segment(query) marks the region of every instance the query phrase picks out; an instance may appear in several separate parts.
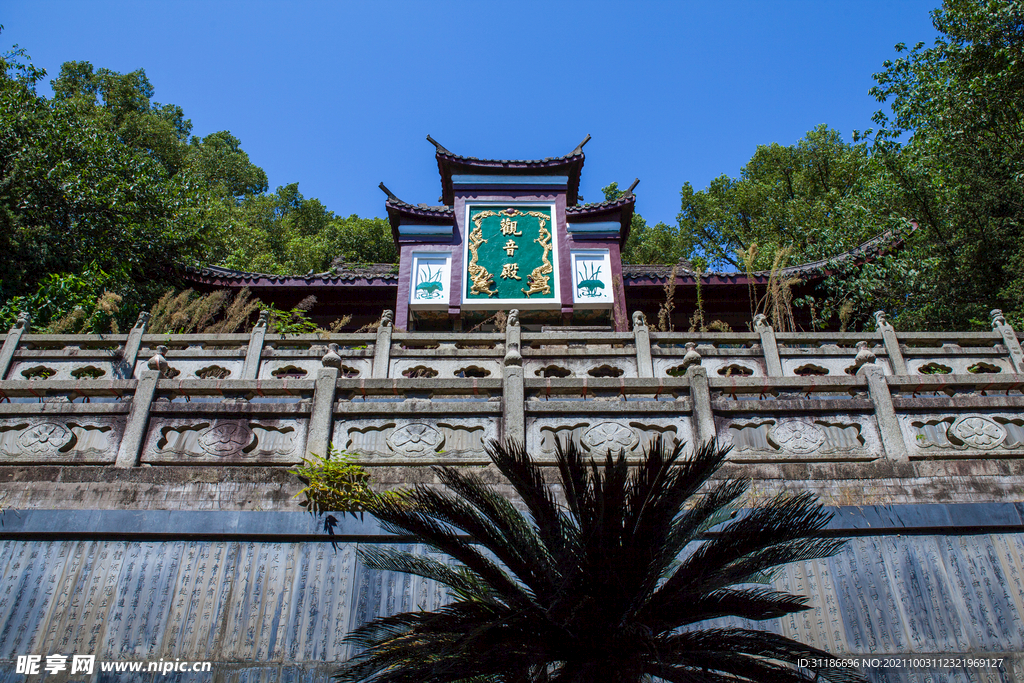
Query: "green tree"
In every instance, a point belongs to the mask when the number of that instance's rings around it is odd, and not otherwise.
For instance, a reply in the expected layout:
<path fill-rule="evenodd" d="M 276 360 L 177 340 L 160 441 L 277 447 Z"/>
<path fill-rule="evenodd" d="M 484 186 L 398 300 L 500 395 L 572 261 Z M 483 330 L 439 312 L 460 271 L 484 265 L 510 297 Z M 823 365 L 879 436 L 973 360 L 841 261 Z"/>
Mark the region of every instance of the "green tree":
<path fill-rule="evenodd" d="M 46 73 L 32 66 L 23 51 L 15 50 L 0 57 L 0 300 L 33 293 L 47 274 L 106 273 L 106 285 L 135 303 L 127 315 L 134 315 L 141 300 L 158 289 L 177 263 L 196 261 L 202 252 L 202 226 L 195 221 L 203 197 L 193 180 L 181 174 L 171 177 L 161 156 L 127 145 L 116 131 L 105 125 L 106 118 L 89 113 L 86 98 L 56 97 L 50 102 L 36 93 L 36 85 Z"/>
<path fill-rule="evenodd" d="M 298 274 L 327 271 L 336 258 L 350 263 L 392 263 L 398 260 L 388 221 L 380 219 L 366 219 L 353 215 L 347 218 L 337 217 L 318 200 L 305 198 L 299 191 L 297 183 L 279 187 L 274 195 L 254 195 L 245 197 L 238 205 L 223 213 L 231 228 L 224 231 L 216 260 L 231 268 L 279 274 Z"/>
<path fill-rule="evenodd" d="M 634 212 L 631 221 L 630 234 L 622 250 L 622 259 L 624 263 L 640 264 L 663 263 L 676 260 L 683 255 L 677 237 L 677 230 L 662 222 L 650 227 L 639 213 Z M 625 194 L 625 190 L 620 190 L 617 181 L 601 189 L 607 202 L 620 198 Z"/>
<path fill-rule="evenodd" d="M 789 248 L 795 262 L 831 258 L 877 235 L 885 226 L 879 224 L 879 215 L 886 213 L 874 191 L 881 167 L 869 157 L 867 143 L 847 144 L 838 132 L 821 124 L 794 145 L 760 145 L 737 179 L 724 175 L 713 180 L 705 190 L 696 191 L 686 182 L 681 191 L 681 211 L 678 217 L 680 241 L 688 257 L 706 256 L 711 263 L 743 270 L 749 267 L 737 253 L 757 244 L 757 254 L 750 266 L 755 270 L 770 270 L 777 250 Z"/>
<path fill-rule="evenodd" d="M 896 45 L 901 57 L 884 63 L 884 71 L 874 75 L 878 85 L 872 91 L 878 100 L 890 105 L 890 114 L 880 111 L 874 118 L 880 128 L 875 137 L 872 157 L 884 161 L 894 203 L 921 222 L 923 240 L 917 255 L 920 262 L 930 264 L 920 291 L 906 308 L 900 323 L 912 327 L 957 328 L 984 323 L 988 309 L 998 306 L 1019 324 L 1024 321 L 1024 87 L 1024 4 L 1017 0 L 947 0 L 931 15 L 939 37 L 931 47 Z"/>
<path fill-rule="evenodd" d="M 792 146 L 760 145 L 736 178 L 723 175 L 713 180 L 706 189 L 695 191 L 689 183 L 683 185 L 675 239 L 678 251 L 693 262 L 704 258 L 712 268 L 750 272 L 767 271 L 801 263 L 832 260 L 889 229 L 893 242 L 910 234 L 907 207 L 894 187 L 885 163 L 875 158 L 867 142 L 846 143 L 838 132 L 821 124 Z M 869 324 L 872 311 L 883 308 L 895 314 L 913 304 L 920 295 L 923 268 L 929 265 L 914 252 L 904 251 L 864 264 L 831 262 L 829 277 L 813 293 L 794 302 L 808 309 L 815 326 Z"/>
<path fill-rule="evenodd" d="M 436 683 L 454 681 L 630 683 L 654 676 L 667 681 L 864 681 L 853 669 L 798 669 L 799 658 L 828 658 L 829 654 L 774 633 L 742 628 L 708 627 L 701 622 L 731 615 L 750 620 L 773 619 L 808 608 L 807 598 L 764 587 L 765 574 L 785 563 L 832 556 L 844 542 L 815 536 L 829 519 L 809 493 L 776 497 L 730 519 L 732 507 L 748 489 L 745 481 L 709 481 L 730 450 L 709 443 L 689 458 L 657 441 L 636 468 L 609 454 L 601 468 L 585 459 L 577 445 L 557 449 L 559 483 L 566 503 L 557 502 L 542 470 L 517 443 L 492 444 L 487 452 L 529 511 L 524 514 L 476 475 L 441 466 L 434 470 L 447 491 L 420 485 L 402 500 L 374 499 L 364 505 L 389 528 L 453 558 L 453 564 L 375 544 L 359 548 L 363 561 L 372 568 L 409 573 L 438 581 L 450 588 L 453 602 L 435 612 L 417 611 L 379 618 L 351 632 L 349 641 L 364 648 L 335 675 L 341 681 Z"/>
<path fill-rule="evenodd" d="M 192 125 L 179 106 L 153 102 L 154 90 L 143 69 L 123 74 L 82 61 L 65 63 L 52 83 L 54 95 L 50 100 L 38 94 L 36 86 L 47 74 L 33 65 L 24 51 L 16 48 L 0 57 L 0 306 L 6 319 L 15 308 L 48 302 L 34 317 L 34 325 L 45 327 L 71 313 L 120 298 L 116 316 L 122 325 L 133 321 L 141 308 L 153 305 L 167 289 L 180 286 L 180 266 L 217 263 L 240 269 L 289 274 L 323 271 L 339 256 L 350 262 L 393 261 L 397 259 L 387 223 L 381 219 L 338 218 L 317 200 L 304 198 L 294 183 L 267 195 L 267 174 L 249 160 L 238 139 L 225 130 L 202 137 L 191 135 Z M 106 326 L 109 309 L 100 316 L 86 316 L 89 327 Z M 66 290 L 69 282 L 80 295 L 77 300 L 48 293 Z M 67 309 L 54 308 L 54 302 L 65 302 Z"/>

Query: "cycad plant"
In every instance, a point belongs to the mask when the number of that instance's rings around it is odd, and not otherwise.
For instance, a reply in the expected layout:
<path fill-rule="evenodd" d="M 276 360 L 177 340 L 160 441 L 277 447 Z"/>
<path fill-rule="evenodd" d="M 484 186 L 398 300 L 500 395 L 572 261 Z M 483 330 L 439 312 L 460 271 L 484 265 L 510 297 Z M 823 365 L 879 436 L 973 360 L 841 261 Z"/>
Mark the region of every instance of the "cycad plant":
<path fill-rule="evenodd" d="M 781 495 L 750 509 L 732 512 L 749 485 L 745 480 L 708 481 L 724 462 L 728 449 L 709 443 L 684 458 L 682 445 L 671 448 L 656 440 L 638 464 L 628 466 L 625 457 L 608 455 L 601 466 L 587 459 L 575 442 L 557 449 L 558 487 L 548 487 L 542 470 L 517 442 L 491 443 L 487 453 L 521 498 L 525 514 L 475 475 L 444 467 L 435 469 L 446 490 L 418 486 L 403 500 L 377 499 L 366 506 L 393 532 L 407 535 L 453 559 L 448 563 L 381 545 L 363 546 L 360 554 L 368 567 L 414 574 L 441 582 L 450 589 L 452 602 L 436 611 L 415 611 L 379 618 L 352 632 L 347 639 L 361 650 L 335 675 L 338 680 L 383 683 L 483 682 L 532 683 L 628 683 L 661 679 L 678 683 L 741 681 L 864 681 L 862 676 L 850 668 L 799 668 L 796 662 L 830 657 L 827 653 L 767 631 L 702 626 L 701 622 L 727 616 L 764 621 L 809 608 L 805 597 L 777 591 L 765 585 L 765 576 L 785 563 L 831 556 L 840 550 L 843 542 L 816 535 L 830 519 L 810 494 Z"/>

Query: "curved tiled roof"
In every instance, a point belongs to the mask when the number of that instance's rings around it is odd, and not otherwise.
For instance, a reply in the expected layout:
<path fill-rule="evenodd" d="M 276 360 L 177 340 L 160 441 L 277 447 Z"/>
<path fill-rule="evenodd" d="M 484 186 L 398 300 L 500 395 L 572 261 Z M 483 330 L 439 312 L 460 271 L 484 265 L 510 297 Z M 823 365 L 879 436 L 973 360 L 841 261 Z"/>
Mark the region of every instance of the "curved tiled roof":
<path fill-rule="evenodd" d="M 339 285 L 371 286 L 393 286 L 398 284 L 398 264 L 349 264 L 336 260 L 331 271 L 301 275 L 280 275 L 248 272 L 213 266 L 184 268 L 186 279 L 212 285 L 227 286 L 290 287 Z M 787 277 L 798 277 L 806 281 L 824 279 L 843 264 L 857 265 L 877 258 L 901 246 L 909 234 L 917 229 L 917 223 L 912 223 L 909 231 L 888 230 L 854 248 L 835 257 L 788 267 L 781 270 L 780 275 Z M 669 276 L 674 266 L 663 264 L 622 264 L 622 275 L 627 285 L 661 285 Z M 708 272 L 701 275 L 702 283 L 744 285 L 749 281 L 745 272 Z M 689 263 L 682 260 L 676 267 L 677 278 L 682 284 L 693 283 L 696 274 Z M 764 270 L 752 273 L 755 282 L 767 282 L 772 272 Z M 441 215 L 451 211 L 450 207 L 412 207 L 435 210 Z M 623 197 L 613 201 L 587 206 L 622 205 Z M 411 206 L 399 201 L 400 205 Z"/>
<path fill-rule="evenodd" d="M 418 215 L 431 218 L 454 218 L 454 212 L 452 206 L 433 206 L 422 203 L 415 205 L 405 202 L 395 197 L 389 197 L 386 201 L 386 208 L 398 210 L 403 213 Z"/>
<path fill-rule="evenodd" d="M 590 138 L 589 134 L 573 151 L 563 157 L 550 157 L 538 160 L 484 159 L 457 155 L 448 150 L 427 135 L 427 139 L 435 146 L 437 163 L 442 182 L 442 201 L 448 204 L 454 204 L 454 192 L 452 182 L 452 175 L 465 174 L 493 175 L 497 170 L 503 175 L 527 175 L 540 173 L 544 175 L 568 175 L 566 199 L 568 204 L 575 204 L 578 200 L 580 177 L 585 158 L 582 148 Z"/>
<path fill-rule="evenodd" d="M 573 206 L 566 206 L 566 212 L 567 216 L 584 215 L 608 211 L 627 206 L 634 205 L 636 197 L 631 193 L 627 193 L 615 199 L 602 202 L 582 204 Z"/>
<path fill-rule="evenodd" d="M 848 251 L 834 257 L 787 267 L 780 270 L 779 275 L 788 278 L 796 277 L 805 280 L 816 280 L 825 278 L 835 271 L 838 267 L 845 264 L 858 265 L 877 258 L 902 245 L 908 235 L 917 229 L 917 224 L 912 222 L 908 231 L 887 230 Z M 665 280 L 670 276 L 672 269 L 676 268 L 677 277 L 692 281 L 696 274 L 690 263 L 681 261 L 678 266 L 658 264 L 623 264 L 622 271 L 624 280 Z M 707 272 L 702 274 L 701 281 L 707 283 L 746 283 L 748 279 L 747 273 L 737 272 Z M 751 274 L 754 280 L 758 282 L 768 281 L 772 271 L 762 270 Z"/>
<path fill-rule="evenodd" d="M 359 265 L 337 262 L 330 271 L 300 275 L 283 275 L 247 272 L 215 266 L 209 266 L 197 268 L 189 266 L 184 269 L 186 279 L 209 284 L 255 286 L 310 286 L 340 284 L 372 284 L 374 280 L 379 280 L 381 284 L 396 285 L 398 281 L 398 264 L 373 264 Z"/>

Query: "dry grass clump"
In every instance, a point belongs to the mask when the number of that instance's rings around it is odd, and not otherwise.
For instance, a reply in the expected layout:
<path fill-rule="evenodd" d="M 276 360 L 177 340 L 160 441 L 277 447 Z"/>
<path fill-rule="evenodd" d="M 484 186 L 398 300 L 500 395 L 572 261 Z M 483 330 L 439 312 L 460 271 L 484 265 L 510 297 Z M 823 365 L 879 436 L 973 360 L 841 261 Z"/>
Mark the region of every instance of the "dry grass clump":
<path fill-rule="evenodd" d="M 791 250 L 789 246 L 776 251 L 767 287 L 767 291 L 758 304 L 758 312 L 764 313 L 771 321 L 773 328 L 778 332 L 787 332 L 796 331 L 792 305 L 792 288 L 802 281 L 798 278 L 786 278 L 781 274 Z"/>
<path fill-rule="evenodd" d="M 148 326 L 149 333 L 163 333 L 176 334 L 199 333 L 219 334 L 236 332 L 248 323 L 254 313 L 262 307 L 259 299 L 252 299 L 250 289 L 244 288 L 233 295 L 223 290 L 199 296 L 191 289 L 178 292 L 169 289 L 153 307 Z"/>
<path fill-rule="evenodd" d="M 674 298 L 678 265 L 678 263 L 672 267 L 669 277 L 664 286 L 665 301 L 660 305 L 658 315 L 658 331 L 665 332 L 673 332 L 672 315 L 675 305 Z"/>
<path fill-rule="evenodd" d="M 114 292 L 104 291 L 96 301 L 91 313 L 80 307 L 75 308 L 65 315 L 51 322 L 42 332 L 53 334 L 74 334 L 93 331 L 103 332 L 109 324 L 110 333 L 119 335 L 119 328 L 115 316 L 118 312 L 122 297 Z"/>

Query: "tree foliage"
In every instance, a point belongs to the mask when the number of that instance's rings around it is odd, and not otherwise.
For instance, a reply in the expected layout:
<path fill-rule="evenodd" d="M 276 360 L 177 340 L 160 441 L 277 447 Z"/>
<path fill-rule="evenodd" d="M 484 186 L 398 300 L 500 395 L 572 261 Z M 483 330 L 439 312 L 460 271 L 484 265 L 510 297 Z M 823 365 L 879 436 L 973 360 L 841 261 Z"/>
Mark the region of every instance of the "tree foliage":
<path fill-rule="evenodd" d="M 724 175 L 713 180 L 705 190 L 696 191 L 686 182 L 681 191 L 682 206 L 678 218 L 680 238 L 688 256 L 704 255 L 714 264 L 738 269 L 769 270 L 779 249 L 790 248 L 803 259 L 809 261 L 832 257 L 873 237 L 880 231 L 878 201 L 870 192 L 880 172 L 879 164 L 870 158 L 866 143 L 852 145 L 844 142 L 838 132 L 821 125 L 792 146 L 774 144 L 759 146 L 737 179 Z M 739 254 L 757 243 L 756 257 L 748 265 Z"/>
<path fill-rule="evenodd" d="M 181 265 L 221 264 L 236 269 L 288 274 L 327 270 L 338 256 L 349 262 L 394 261 L 396 257 L 387 223 L 379 219 L 338 218 L 317 200 L 304 198 L 294 183 L 269 194 L 266 172 L 251 162 L 238 139 L 226 130 L 193 137 L 191 123 L 180 106 L 153 102 L 155 89 L 142 69 L 123 74 L 82 61 L 66 62 L 51 84 L 55 95 L 48 99 L 36 91 L 46 72 L 32 65 L 24 50 L 16 48 L 0 56 L 0 318 L 17 307 L 34 307 L 58 300 L 48 294 L 58 283 L 72 283 L 82 296 L 59 311 L 46 304 L 34 317 L 34 324 L 44 328 L 76 310 L 89 310 L 109 292 L 122 301 L 113 314 L 123 324 L 133 322 L 140 309 L 153 305 L 169 287 L 178 287 Z M 87 315 L 91 328 L 108 322 Z"/>
<path fill-rule="evenodd" d="M 905 323 L 917 326 L 959 327 L 985 319 L 989 308 L 1000 307 L 1020 324 L 1024 319 L 1024 72 L 1024 4 L 1018 0 L 947 0 L 931 15 L 939 37 L 931 47 L 896 45 L 900 58 L 885 63 L 872 94 L 890 106 L 890 114 L 878 112 L 873 156 L 884 162 L 896 203 L 920 221 L 923 233 L 918 258 L 929 263 L 922 293 L 906 311 Z"/>
<path fill-rule="evenodd" d="M 637 264 L 663 263 L 677 260 L 684 253 L 676 237 L 677 230 L 662 222 L 650 227 L 640 214 L 635 212 L 632 217 L 629 236 L 622 250 L 622 262 Z M 617 181 L 601 189 L 606 201 L 616 200 L 624 195 L 626 191 L 620 190 Z"/>
<path fill-rule="evenodd" d="M 352 214 L 347 218 L 337 217 L 318 200 L 304 198 L 295 183 L 280 187 L 273 194 L 249 195 L 237 204 L 221 205 L 218 209 L 223 227 L 215 248 L 217 262 L 228 268 L 278 274 L 298 274 L 327 271 L 337 258 L 349 263 L 390 263 L 398 260 L 389 224 L 383 219 L 364 219 Z"/>
<path fill-rule="evenodd" d="M 544 472 L 517 443 L 491 444 L 487 452 L 528 510 L 525 514 L 476 475 L 445 467 L 434 468 L 446 491 L 420 485 L 402 500 L 372 499 L 363 503 L 391 531 L 410 536 L 453 559 L 452 563 L 376 545 L 359 548 L 363 561 L 371 568 L 408 573 L 438 581 L 449 588 L 454 601 L 435 612 L 417 611 L 379 618 L 350 633 L 348 641 L 364 648 L 335 675 L 341 681 L 440 683 L 454 681 L 630 683 L 652 676 L 667 681 L 864 681 L 853 668 L 797 668 L 799 658 L 828 658 L 829 654 L 774 633 L 745 628 L 710 627 L 701 622 L 730 615 L 756 621 L 777 618 L 809 608 L 807 598 L 765 587 L 765 574 L 785 563 L 832 556 L 844 542 L 815 536 L 829 519 L 810 494 L 777 497 L 730 518 L 732 507 L 747 490 L 747 481 L 708 481 L 724 461 L 728 450 L 709 443 L 684 459 L 682 445 L 672 448 L 657 440 L 637 468 L 609 454 L 601 467 L 586 459 L 577 445 L 559 446 L 556 458 L 563 505 L 545 482 Z"/>

